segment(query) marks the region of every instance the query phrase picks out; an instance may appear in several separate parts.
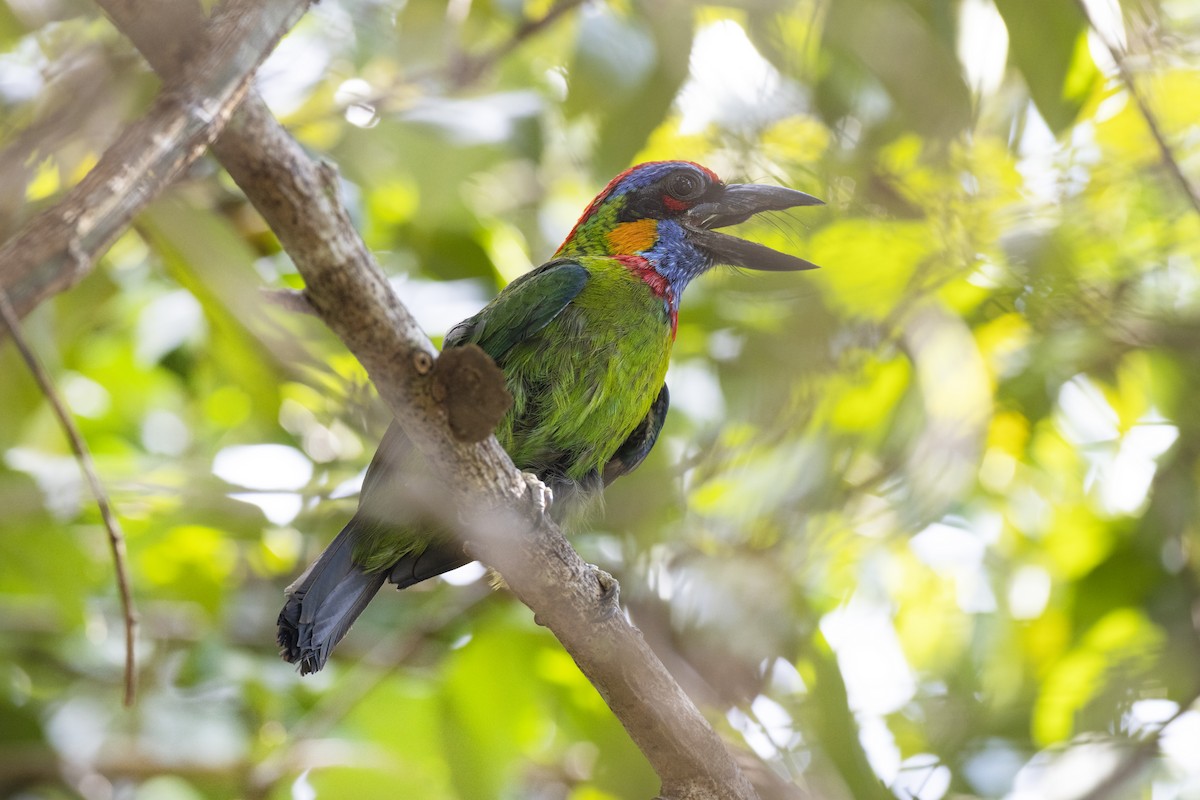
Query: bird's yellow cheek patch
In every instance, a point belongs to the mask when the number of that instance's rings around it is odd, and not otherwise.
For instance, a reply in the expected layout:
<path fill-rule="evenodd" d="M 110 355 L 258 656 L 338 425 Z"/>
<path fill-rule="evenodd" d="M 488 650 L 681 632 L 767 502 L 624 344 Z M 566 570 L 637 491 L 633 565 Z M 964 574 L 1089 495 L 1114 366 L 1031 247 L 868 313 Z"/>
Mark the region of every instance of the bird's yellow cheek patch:
<path fill-rule="evenodd" d="M 657 220 L 651 219 L 644 219 L 619 224 L 610 231 L 607 235 L 610 252 L 614 254 L 633 254 L 651 248 L 657 240 Z"/>

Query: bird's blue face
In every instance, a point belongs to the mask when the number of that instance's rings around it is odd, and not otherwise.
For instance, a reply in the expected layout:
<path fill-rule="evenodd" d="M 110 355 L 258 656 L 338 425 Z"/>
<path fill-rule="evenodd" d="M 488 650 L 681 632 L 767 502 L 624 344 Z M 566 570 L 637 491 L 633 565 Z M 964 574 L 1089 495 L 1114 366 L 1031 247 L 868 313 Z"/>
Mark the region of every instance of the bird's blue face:
<path fill-rule="evenodd" d="M 744 221 L 756 213 L 822 202 L 809 195 L 783 187 L 754 185 L 726 185 L 710 170 L 690 161 L 665 161 L 640 164 L 615 177 L 591 203 L 556 254 L 560 257 L 591 255 L 616 257 L 643 276 L 675 311 L 679 297 L 691 280 L 719 263 L 761 270 L 783 271 L 814 268 L 809 262 L 713 230 Z"/>

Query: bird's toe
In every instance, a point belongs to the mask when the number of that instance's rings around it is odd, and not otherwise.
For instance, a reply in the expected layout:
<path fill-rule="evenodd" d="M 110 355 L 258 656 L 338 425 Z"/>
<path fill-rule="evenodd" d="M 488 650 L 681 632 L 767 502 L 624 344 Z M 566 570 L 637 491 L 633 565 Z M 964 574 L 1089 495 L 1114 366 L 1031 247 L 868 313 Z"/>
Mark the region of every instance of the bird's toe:
<path fill-rule="evenodd" d="M 553 491 L 543 483 L 537 475 L 523 471 L 522 476 L 525 481 L 536 515 L 545 515 L 553 502 Z"/>

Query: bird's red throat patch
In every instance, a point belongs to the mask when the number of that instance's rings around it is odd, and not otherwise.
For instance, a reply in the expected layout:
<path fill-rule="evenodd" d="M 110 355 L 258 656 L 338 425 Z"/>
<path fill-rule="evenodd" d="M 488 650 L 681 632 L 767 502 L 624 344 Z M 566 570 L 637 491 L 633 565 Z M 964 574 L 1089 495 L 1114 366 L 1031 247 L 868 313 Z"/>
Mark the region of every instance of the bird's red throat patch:
<path fill-rule="evenodd" d="M 672 340 L 676 336 L 678 321 L 677 305 L 674 291 L 669 281 L 654 268 L 650 261 L 640 256 L 632 255 L 616 255 L 616 259 L 644 281 L 651 289 L 655 296 L 663 301 L 670 319 Z"/>

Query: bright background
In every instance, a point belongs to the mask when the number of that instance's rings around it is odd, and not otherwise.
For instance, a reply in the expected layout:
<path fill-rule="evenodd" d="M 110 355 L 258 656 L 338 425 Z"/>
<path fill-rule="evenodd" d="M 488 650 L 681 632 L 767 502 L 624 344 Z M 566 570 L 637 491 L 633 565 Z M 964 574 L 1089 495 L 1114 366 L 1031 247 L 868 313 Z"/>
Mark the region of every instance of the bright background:
<path fill-rule="evenodd" d="M 260 88 L 281 120 L 313 153 L 338 165 L 353 217 L 405 301 L 435 340 L 516 276 L 548 257 L 591 197 L 612 175 L 640 159 L 693 158 L 729 179 L 781 183 L 824 197 L 828 207 L 776 214 L 741 233 L 824 266 L 813 274 L 711 274 L 687 291 L 669 381 L 674 405 L 661 442 L 644 467 L 609 490 L 606 514 L 574 539 L 586 558 L 617 574 L 632 617 L 747 763 L 819 798 L 1200 798 L 1200 629 L 1200 214 L 1165 163 L 1108 47 L 1126 51 L 1125 65 L 1186 177 L 1200 185 L 1200 4 L 1186 0 L 732 0 L 726 3 L 588 2 L 473 73 L 462 66 L 510 41 L 522 18 L 543 15 L 548 2 L 321 0 L 261 70 Z M 361 369 L 319 322 L 263 304 L 256 287 L 299 287 L 293 264 L 218 164 L 206 159 L 142 215 L 82 284 L 39 308 L 24 324 L 85 433 L 126 530 L 141 621 L 141 696 L 132 712 L 120 708 L 122 629 L 105 538 L 58 426 L 11 345 L 0 350 L 0 795 L 25 798 L 372 798 L 606 800 L 653 796 L 656 780 L 594 691 L 529 612 L 471 568 L 373 604 L 324 672 L 303 680 L 275 655 L 274 624 L 284 588 L 351 515 L 361 474 L 388 419 Z M 83 0 L 12 0 L 0 10 L 0 235 L 55 201 L 153 97 L 158 84 L 128 44 Z M 1108 794 L 1087 793 L 1120 764 L 1135 767 Z M 1131 744 L 1161 734 L 1159 751 Z"/>

